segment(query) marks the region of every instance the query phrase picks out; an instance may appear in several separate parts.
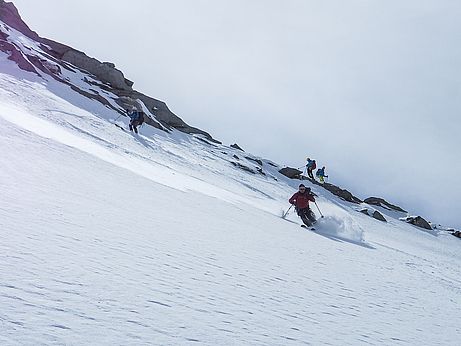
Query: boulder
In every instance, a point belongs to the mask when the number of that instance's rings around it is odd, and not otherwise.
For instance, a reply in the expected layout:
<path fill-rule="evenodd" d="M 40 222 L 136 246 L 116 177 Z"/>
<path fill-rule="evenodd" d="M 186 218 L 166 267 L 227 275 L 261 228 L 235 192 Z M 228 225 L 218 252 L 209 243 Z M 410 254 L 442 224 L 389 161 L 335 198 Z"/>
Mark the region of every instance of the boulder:
<path fill-rule="evenodd" d="M 370 216 L 370 215 L 367 208 L 362 208 L 364 209 L 360 209 L 359 212 L 364 214 L 368 216 Z"/>
<path fill-rule="evenodd" d="M 286 167 L 280 170 L 279 169 L 279 173 L 291 179 L 299 179 L 301 174 L 302 174 L 302 171 L 297 170 L 299 169 L 288 167 Z"/>
<path fill-rule="evenodd" d="M 375 210 L 373 214 L 372 213 L 372 217 L 378 220 L 383 222 L 387 222 L 387 220 L 385 218 L 379 211 Z"/>
<path fill-rule="evenodd" d="M 237 143 L 233 143 L 235 144 L 230 145 L 230 147 L 244 152 L 244 151 Z"/>
<path fill-rule="evenodd" d="M 383 199 L 381 198 L 374 197 L 370 197 L 366 199 L 365 198 L 364 202 L 370 205 L 373 205 L 381 207 L 385 209 L 392 210 L 404 213 L 406 213 L 408 212 L 404 210 L 398 206 L 391 204 Z"/>
<path fill-rule="evenodd" d="M 341 188 L 330 183 L 326 183 L 322 184 L 317 184 L 321 186 L 322 186 L 327 190 L 346 201 L 357 204 L 363 203 L 362 202 L 359 198 L 355 197 L 352 193 L 347 190 Z"/>
<path fill-rule="evenodd" d="M 461 231 L 453 231 L 455 232 L 451 233 L 452 235 L 458 238 L 461 238 Z"/>
<path fill-rule="evenodd" d="M 411 224 L 424 229 L 431 230 L 432 230 L 432 228 L 428 222 L 423 218 L 420 216 L 415 216 L 417 217 L 411 216 L 407 216 L 409 217 L 401 218 L 399 219 L 402 221 L 404 221 Z"/>
<path fill-rule="evenodd" d="M 384 217 L 379 211 L 375 210 L 370 210 L 367 208 L 363 208 L 359 210 L 358 211 L 366 215 L 383 222 L 387 222 L 387 221 Z"/>

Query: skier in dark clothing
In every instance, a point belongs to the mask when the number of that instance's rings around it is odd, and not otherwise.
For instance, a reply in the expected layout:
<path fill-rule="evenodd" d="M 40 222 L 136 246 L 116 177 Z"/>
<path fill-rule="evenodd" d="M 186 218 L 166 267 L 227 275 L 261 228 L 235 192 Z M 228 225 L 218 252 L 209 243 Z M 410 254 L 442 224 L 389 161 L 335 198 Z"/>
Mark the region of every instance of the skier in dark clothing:
<path fill-rule="evenodd" d="M 316 169 L 316 161 L 309 158 L 307 158 L 307 160 L 306 167 L 308 176 L 314 181 L 313 170 Z"/>
<path fill-rule="evenodd" d="M 289 203 L 294 205 L 298 215 L 306 226 L 311 227 L 316 221 L 315 215 L 309 207 L 309 201 L 315 202 L 314 196 L 311 193 L 311 188 L 306 188 L 304 184 L 299 184 L 299 191 L 294 194 L 289 200 Z"/>
<path fill-rule="evenodd" d="M 134 131 L 137 135 L 138 132 L 137 127 L 141 125 L 144 121 L 143 113 L 138 111 L 134 106 L 131 112 L 127 110 L 128 116 L 131 118 L 129 126 L 130 131 Z"/>

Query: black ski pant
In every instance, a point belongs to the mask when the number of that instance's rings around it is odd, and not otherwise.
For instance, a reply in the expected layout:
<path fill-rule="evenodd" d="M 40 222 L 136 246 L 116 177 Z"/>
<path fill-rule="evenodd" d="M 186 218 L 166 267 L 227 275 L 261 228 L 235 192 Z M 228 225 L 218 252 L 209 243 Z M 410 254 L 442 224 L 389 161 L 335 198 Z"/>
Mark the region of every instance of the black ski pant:
<path fill-rule="evenodd" d="M 135 120 L 131 121 L 129 125 L 130 131 L 135 131 L 133 132 L 138 133 L 137 127 L 141 125 L 142 123 L 143 122 L 138 120 Z"/>
<path fill-rule="evenodd" d="M 317 222 L 316 221 L 315 215 L 311 209 L 309 208 L 305 208 L 301 209 L 297 209 L 297 213 L 300 218 L 301 218 L 303 222 L 306 226 L 311 227 L 313 223 Z"/>

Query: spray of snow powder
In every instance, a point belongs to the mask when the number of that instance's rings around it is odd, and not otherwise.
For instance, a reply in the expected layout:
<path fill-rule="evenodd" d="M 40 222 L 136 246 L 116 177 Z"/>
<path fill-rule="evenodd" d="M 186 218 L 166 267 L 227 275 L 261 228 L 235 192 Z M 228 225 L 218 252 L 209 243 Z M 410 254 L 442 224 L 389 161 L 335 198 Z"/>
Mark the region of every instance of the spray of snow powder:
<path fill-rule="evenodd" d="M 354 242 L 360 243 L 364 242 L 364 232 L 362 228 L 349 216 L 341 216 L 341 217 L 332 215 L 334 216 L 326 216 L 318 220 L 316 227 L 320 233 L 327 235 Z"/>

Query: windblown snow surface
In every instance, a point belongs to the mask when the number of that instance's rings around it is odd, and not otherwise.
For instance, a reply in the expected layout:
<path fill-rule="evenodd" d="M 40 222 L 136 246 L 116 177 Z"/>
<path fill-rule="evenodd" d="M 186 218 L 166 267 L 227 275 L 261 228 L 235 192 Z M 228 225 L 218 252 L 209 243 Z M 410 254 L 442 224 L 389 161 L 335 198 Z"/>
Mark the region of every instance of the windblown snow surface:
<path fill-rule="evenodd" d="M 285 221 L 281 216 L 298 184 L 281 176 L 271 161 L 263 160 L 264 175 L 247 173 L 231 164 L 235 154 L 241 163 L 253 168 L 255 163 L 246 159 L 247 154 L 222 145 L 208 145 L 198 138 L 176 132 L 168 133 L 144 127 L 138 137 L 115 126 L 115 112 L 72 91 L 58 82 L 19 72 L 13 63 L 1 56 L 0 93 L 0 345 L 299 345 L 303 344 L 322 345 L 459 345 L 461 338 L 461 242 L 447 234 L 423 231 L 389 216 L 387 225 L 357 212 L 357 206 L 342 201 L 320 187 L 312 186 L 325 218 L 320 220 L 315 232 L 302 229 L 298 218 L 291 212 Z M 123 116 L 116 123 L 127 127 Z"/>

